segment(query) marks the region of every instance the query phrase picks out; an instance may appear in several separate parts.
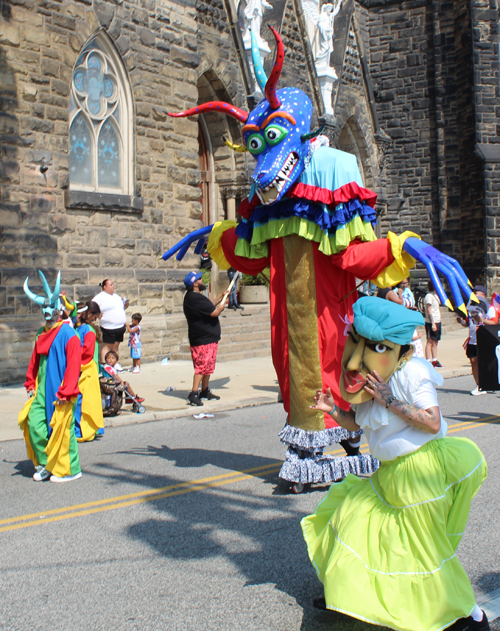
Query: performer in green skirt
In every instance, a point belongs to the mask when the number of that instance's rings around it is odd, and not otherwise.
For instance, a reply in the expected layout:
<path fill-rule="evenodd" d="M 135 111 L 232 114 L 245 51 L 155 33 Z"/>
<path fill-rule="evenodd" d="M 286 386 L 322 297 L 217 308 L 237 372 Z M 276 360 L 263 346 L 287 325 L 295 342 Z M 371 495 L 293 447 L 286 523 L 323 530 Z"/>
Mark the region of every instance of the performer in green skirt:
<path fill-rule="evenodd" d="M 324 587 L 325 598 L 315 600 L 315 606 L 341 612 L 364 621 L 402 631 L 438 631 L 442 629 L 485 631 L 490 629 L 486 615 L 477 607 L 470 582 L 455 553 L 466 527 L 471 501 L 487 475 L 486 462 L 478 447 L 467 438 L 445 438 L 447 426 L 440 412 L 435 387 L 444 381 L 427 360 L 415 357 L 410 343 L 415 326 L 424 323 L 419 313 L 382 299 L 366 297 L 354 304 L 354 320 L 342 358 L 341 394 L 352 406 L 349 412 L 336 408 L 330 392 L 317 391 L 313 408 L 329 412 L 339 424 L 350 431 L 364 429 L 372 455 L 381 461 L 380 468 L 369 478 L 362 479 L 350 474 L 343 481 L 332 486 L 313 514 L 302 520 L 302 528 L 311 561 Z"/>

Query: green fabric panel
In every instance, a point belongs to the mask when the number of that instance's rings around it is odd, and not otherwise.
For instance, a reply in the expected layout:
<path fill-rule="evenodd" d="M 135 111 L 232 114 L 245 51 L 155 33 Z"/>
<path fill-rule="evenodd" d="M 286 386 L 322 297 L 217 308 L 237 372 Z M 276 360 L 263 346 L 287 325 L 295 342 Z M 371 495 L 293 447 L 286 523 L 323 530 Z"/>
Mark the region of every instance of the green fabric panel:
<path fill-rule="evenodd" d="M 71 425 L 70 438 L 69 450 L 70 466 L 71 475 L 75 475 L 81 471 L 80 461 L 79 460 L 78 443 L 75 432 L 75 415 L 76 401 L 73 407 L 73 412 Z"/>
<path fill-rule="evenodd" d="M 47 356 L 41 354 L 38 373 L 38 385 L 36 395 L 29 412 L 28 423 L 29 438 L 31 446 L 40 465 L 44 466 L 47 462 L 47 458 L 45 451 L 48 441 L 48 425 L 46 417 L 45 398 L 45 390 L 46 370 Z"/>
<path fill-rule="evenodd" d="M 377 239 L 370 222 L 365 222 L 357 215 L 347 224 L 337 230 L 335 234 L 329 235 L 313 222 L 299 217 L 293 217 L 269 221 L 266 225 L 255 226 L 251 245 L 245 239 L 238 239 L 235 250 L 235 254 L 248 258 L 260 258 L 268 255 L 267 241 L 295 234 L 305 239 L 319 244 L 319 250 L 327 256 L 345 250 L 354 239 L 359 239 L 363 241 L 373 241 Z"/>

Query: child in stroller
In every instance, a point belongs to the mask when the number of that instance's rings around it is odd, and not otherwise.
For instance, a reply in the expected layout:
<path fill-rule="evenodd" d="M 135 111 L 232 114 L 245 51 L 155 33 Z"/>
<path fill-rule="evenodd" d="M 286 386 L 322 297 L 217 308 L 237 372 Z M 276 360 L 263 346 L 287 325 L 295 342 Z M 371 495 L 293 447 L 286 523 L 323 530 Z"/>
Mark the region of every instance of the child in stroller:
<path fill-rule="evenodd" d="M 103 395 L 103 414 L 106 416 L 115 416 L 121 408 L 123 400 L 123 393 L 125 393 L 125 403 L 132 403 L 133 412 L 145 413 L 145 408 L 142 404 L 145 399 L 135 394 L 129 383 L 122 380 L 114 367 L 118 360 L 117 354 L 113 351 L 109 351 L 105 357 L 105 363 L 102 369 L 102 375 L 100 378 L 101 391 Z"/>

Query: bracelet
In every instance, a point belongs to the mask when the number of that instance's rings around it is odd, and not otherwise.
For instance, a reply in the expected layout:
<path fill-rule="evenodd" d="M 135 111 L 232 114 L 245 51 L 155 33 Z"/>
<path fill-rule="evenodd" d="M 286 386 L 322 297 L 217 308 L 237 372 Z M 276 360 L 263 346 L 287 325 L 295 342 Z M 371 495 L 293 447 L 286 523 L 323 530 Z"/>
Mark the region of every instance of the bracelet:
<path fill-rule="evenodd" d="M 397 397 L 393 396 L 391 397 L 390 397 L 386 403 L 386 409 L 390 409 L 388 408 L 392 405 L 391 404 L 397 400 Z"/>
<path fill-rule="evenodd" d="M 329 413 L 329 415 L 332 416 L 335 411 L 337 407 L 335 403 L 333 408 Z"/>

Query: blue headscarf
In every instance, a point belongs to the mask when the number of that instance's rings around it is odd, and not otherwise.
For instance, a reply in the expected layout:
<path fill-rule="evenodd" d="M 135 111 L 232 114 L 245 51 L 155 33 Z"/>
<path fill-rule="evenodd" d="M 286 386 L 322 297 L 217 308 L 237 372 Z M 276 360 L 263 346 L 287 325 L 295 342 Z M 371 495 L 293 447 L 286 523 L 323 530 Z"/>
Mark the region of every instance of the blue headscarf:
<path fill-rule="evenodd" d="M 402 345 L 410 343 L 416 326 L 424 324 L 424 319 L 420 313 L 385 299 L 374 297 L 362 297 L 353 306 L 355 331 L 361 336 L 373 341 L 387 340 Z"/>

